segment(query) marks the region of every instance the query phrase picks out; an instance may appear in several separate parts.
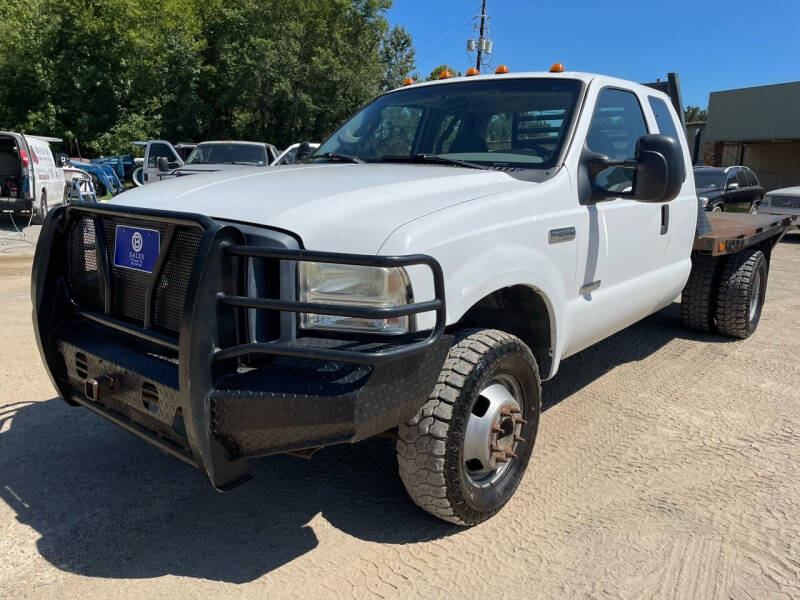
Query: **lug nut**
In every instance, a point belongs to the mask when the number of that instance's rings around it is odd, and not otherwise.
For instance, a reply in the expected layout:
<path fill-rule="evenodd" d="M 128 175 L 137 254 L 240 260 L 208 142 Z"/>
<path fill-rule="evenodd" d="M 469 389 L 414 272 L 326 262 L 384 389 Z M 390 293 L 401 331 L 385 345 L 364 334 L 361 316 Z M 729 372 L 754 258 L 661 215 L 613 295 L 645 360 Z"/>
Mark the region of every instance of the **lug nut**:
<path fill-rule="evenodd" d="M 517 418 L 513 420 L 518 424 L 527 425 L 528 423 L 528 421 L 524 419 L 521 418 Z"/>
<path fill-rule="evenodd" d="M 491 429 L 492 432 L 498 434 L 504 434 L 505 432 L 502 428 L 495 426 L 494 425 Z"/>
<path fill-rule="evenodd" d="M 501 463 L 505 463 L 508 462 L 508 459 L 504 457 L 500 456 L 501 457 L 495 457 L 495 462 Z"/>
<path fill-rule="evenodd" d="M 521 414 L 522 412 L 521 410 L 517 408 L 512 408 L 514 409 L 510 409 L 510 413 L 513 415 L 517 414 Z"/>
<path fill-rule="evenodd" d="M 497 452 L 501 452 L 500 448 L 499 448 L 493 444 L 490 444 L 489 448 L 490 452 L 494 453 Z"/>
<path fill-rule="evenodd" d="M 505 453 L 506 457 L 517 458 L 517 455 L 513 452 L 509 450 L 507 451 L 505 451 Z"/>
<path fill-rule="evenodd" d="M 526 440 L 520 436 L 516 435 L 514 437 L 514 441 L 520 443 L 524 443 Z"/>

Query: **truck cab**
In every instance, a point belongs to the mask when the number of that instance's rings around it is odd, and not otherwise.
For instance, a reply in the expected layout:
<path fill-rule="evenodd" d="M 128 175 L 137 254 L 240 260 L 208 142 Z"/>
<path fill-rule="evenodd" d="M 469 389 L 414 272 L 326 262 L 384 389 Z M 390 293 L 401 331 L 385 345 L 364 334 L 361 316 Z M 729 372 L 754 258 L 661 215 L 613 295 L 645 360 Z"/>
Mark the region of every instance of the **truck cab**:
<path fill-rule="evenodd" d="M 781 234 L 783 223 L 759 224 L 747 238 L 728 222 L 728 235 L 702 238 L 690 158 L 674 99 L 655 88 L 601 75 L 568 72 L 482 75 L 409 85 L 379 96 L 335 131 L 304 164 L 203 173 L 129 191 L 103 207 L 76 204 L 50 214 L 37 248 L 32 289 L 37 339 L 54 384 L 66 401 L 85 407 L 202 471 L 216 489 L 226 490 L 247 480 L 249 459 L 279 453 L 311 455 L 316 449 L 381 434 L 396 437 L 400 477 L 413 500 L 426 511 L 456 524 L 471 525 L 493 516 L 514 493 L 530 458 L 538 429 L 542 381 L 555 376 L 561 360 L 668 305 L 686 288 L 687 327 L 745 337 L 755 331 L 766 285 L 768 245 L 746 247 Z M 703 271 L 684 289 L 697 262 Z"/>

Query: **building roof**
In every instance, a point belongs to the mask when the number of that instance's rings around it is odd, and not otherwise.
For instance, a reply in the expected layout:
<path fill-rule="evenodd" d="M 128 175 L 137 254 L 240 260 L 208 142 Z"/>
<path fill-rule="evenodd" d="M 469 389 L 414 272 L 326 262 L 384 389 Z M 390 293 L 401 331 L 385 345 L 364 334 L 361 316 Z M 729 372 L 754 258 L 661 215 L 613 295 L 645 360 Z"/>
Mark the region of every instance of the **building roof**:
<path fill-rule="evenodd" d="M 794 82 L 737 89 L 724 91 L 712 92 L 709 97 L 708 120 L 705 135 L 707 140 L 739 142 L 755 141 L 790 140 L 800 139 L 800 81 Z"/>

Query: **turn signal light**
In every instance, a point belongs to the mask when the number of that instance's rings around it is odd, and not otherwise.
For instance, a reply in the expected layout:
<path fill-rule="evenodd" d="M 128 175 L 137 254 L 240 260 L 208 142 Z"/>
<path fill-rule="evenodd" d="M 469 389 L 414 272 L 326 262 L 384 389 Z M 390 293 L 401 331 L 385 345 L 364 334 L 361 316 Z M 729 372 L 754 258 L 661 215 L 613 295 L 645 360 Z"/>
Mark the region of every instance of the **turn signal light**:
<path fill-rule="evenodd" d="M 470 67 L 466 72 L 466 76 L 475 76 L 480 74 L 479 70 L 474 67 Z"/>
<path fill-rule="evenodd" d="M 554 63 L 550 68 L 550 72 L 553 73 L 561 73 L 565 71 L 565 66 L 561 63 Z"/>
<path fill-rule="evenodd" d="M 495 74 L 505 74 L 509 73 L 509 70 L 508 66 L 504 65 L 499 65 L 495 71 Z"/>
<path fill-rule="evenodd" d="M 408 77 L 406 78 L 405 78 L 402 85 L 405 86 L 411 85 L 415 83 L 415 81 L 413 78 L 409 77 Z"/>
<path fill-rule="evenodd" d="M 20 148 L 19 153 L 23 167 L 28 167 L 30 163 L 27 151 L 24 149 Z"/>
<path fill-rule="evenodd" d="M 447 79 L 453 77 L 453 76 L 448 70 L 444 70 L 439 76 L 438 79 L 443 80 L 443 79 Z"/>

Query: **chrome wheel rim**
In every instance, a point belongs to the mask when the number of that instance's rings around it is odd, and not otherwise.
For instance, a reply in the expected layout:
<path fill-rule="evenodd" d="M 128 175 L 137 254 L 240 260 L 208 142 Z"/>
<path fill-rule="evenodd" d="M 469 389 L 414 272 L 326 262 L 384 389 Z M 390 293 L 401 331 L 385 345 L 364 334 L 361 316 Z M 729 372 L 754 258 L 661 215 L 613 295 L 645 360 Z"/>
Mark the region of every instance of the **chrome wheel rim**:
<path fill-rule="evenodd" d="M 750 300 L 749 319 L 751 323 L 755 319 L 760 301 L 761 295 L 761 273 L 760 269 L 756 271 L 751 289 Z"/>
<path fill-rule="evenodd" d="M 722 212 L 722 207 L 719 205 L 717 205 L 712 208 L 712 212 Z"/>
<path fill-rule="evenodd" d="M 499 374 L 482 389 L 471 410 L 466 428 L 463 455 L 463 465 L 468 478 L 476 487 L 489 487 L 500 480 L 517 457 L 516 452 L 517 446 L 525 441 L 521 438 L 522 427 L 526 423 L 522 416 L 524 405 L 520 386 L 512 376 Z"/>

